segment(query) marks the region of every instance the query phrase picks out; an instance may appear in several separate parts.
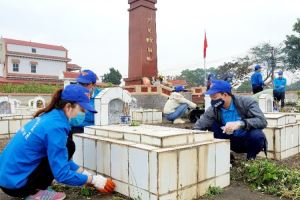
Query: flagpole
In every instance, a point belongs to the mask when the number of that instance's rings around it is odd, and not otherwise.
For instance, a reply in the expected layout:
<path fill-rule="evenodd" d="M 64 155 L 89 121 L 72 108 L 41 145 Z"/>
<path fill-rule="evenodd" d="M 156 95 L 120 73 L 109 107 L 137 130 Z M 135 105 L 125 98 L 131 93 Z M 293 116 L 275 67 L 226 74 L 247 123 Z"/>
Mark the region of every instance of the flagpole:
<path fill-rule="evenodd" d="M 204 65 L 204 84 L 207 85 L 207 80 L 206 65 L 206 50 L 208 46 L 207 41 L 206 34 L 206 30 L 204 30 L 204 42 L 203 51 Z"/>
<path fill-rule="evenodd" d="M 207 81 L 206 68 L 206 58 L 204 58 L 204 84 L 207 85 Z"/>

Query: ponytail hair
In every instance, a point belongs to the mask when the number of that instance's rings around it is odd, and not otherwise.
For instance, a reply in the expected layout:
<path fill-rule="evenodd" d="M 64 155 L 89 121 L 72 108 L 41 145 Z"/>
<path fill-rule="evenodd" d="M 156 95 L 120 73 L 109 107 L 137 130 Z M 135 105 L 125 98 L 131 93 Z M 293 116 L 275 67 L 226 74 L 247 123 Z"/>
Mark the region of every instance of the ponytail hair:
<path fill-rule="evenodd" d="M 75 102 L 64 100 L 61 99 L 61 94 L 63 90 L 62 88 L 60 89 L 59 89 L 54 93 L 50 102 L 46 107 L 39 110 L 33 115 L 33 118 L 35 118 L 45 113 L 47 113 L 53 110 L 54 109 L 63 109 L 67 103 L 70 103 L 73 108 L 75 106 Z"/>

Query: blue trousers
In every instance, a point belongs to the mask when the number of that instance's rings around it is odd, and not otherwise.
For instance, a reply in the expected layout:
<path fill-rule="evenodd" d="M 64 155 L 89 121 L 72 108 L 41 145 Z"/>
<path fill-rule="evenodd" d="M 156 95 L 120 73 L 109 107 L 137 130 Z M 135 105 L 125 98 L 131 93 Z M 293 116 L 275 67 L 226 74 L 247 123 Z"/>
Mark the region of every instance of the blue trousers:
<path fill-rule="evenodd" d="M 181 117 L 186 111 L 188 109 L 188 105 L 185 103 L 182 104 L 176 108 L 175 112 L 169 114 L 165 114 L 166 119 L 169 121 L 174 121 L 176 119 Z"/>
<path fill-rule="evenodd" d="M 216 122 L 215 121 L 212 127 L 212 132 L 214 133 L 214 137 L 220 139 L 228 139 L 230 140 L 231 150 L 237 153 L 247 153 L 247 159 L 255 159 L 257 154 L 264 149 L 266 154 L 267 146 L 267 141 L 265 136 L 262 130 L 260 129 L 252 129 L 248 131 L 247 131 L 245 135 L 241 137 L 232 135 L 228 135 L 224 133 L 222 129 L 219 127 L 223 126 L 221 125 Z"/>

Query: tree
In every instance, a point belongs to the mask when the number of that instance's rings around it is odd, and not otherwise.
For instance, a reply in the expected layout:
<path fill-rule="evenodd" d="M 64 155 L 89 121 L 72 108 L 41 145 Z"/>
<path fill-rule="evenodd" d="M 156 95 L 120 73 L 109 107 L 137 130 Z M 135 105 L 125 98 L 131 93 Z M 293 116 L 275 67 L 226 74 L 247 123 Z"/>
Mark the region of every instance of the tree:
<path fill-rule="evenodd" d="M 194 70 L 191 70 L 187 69 L 182 71 L 180 75 L 175 78 L 179 79 L 183 79 L 186 80 L 189 86 L 195 86 L 204 85 L 205 80 L 205 73 L 204 69 L 198 68 Z M 212 68 L 208 68 L 206 74 L 208 75 L 210 73 L 215 73 L 216 71 L 216 69 Z"/>
<path fill-rule="evenodd" d="M 121 73 L 117 70 L 113 68 L 110 68 L 109 71 L 111 72 L 104 74 L 103 81 L 103 82 L 107 83 L 111 83 L 117 85 L 119 85 L 121 82 L 122 77 Z"/>
<path fill-rule="evenodd" d="M 294 24 L 293 29 L 298 35 L 288 35 L 287 34 L 286 39 L 284 42 L 285 44 L 284 51 L 286 55 L 285 60 L 288 69 L 289 69 L 293 71 L 300 69 L 300 19 L 297 19 L 297 22 Z"/>
<path fill-rule="evenodd" d="M 283 68 L 284 66 L 284 61 L 285 55 L 282 46 L 283 45 L 273 46 L 269 43 L 263 43 L 261 44 L 256 46 L 250 49 L 250 59 L 253 64 L 265 64 L 267 67 L 267 75 L 265 78 L 265 80 L 272 76 L 272 66 L 275 70 L 275 66 L 277 68 Z"/>
<path fill-rule="evenodd" d="M 242 82 L 248 75 L 251 71 L 252 70 L 248 67 L 252 64 L 249 58 L 250 57 L 245 56 L 247 57 L 239 58 L 237 60 L 229 62 L 226 62 L 222 65 L 218 66 L 218 67 L 216 70 L 216 74 L 218 79 L 220 79 L 224 80 L 225 78 L 229 76 L 233 76 L 233 82 Z"/>
<path fill-rule="evenodd" d="M 238 92 L 252 92 L 252 87 L 249 79 L 246 80 L 242 82 L 242 83 L 237 89 Z"/>

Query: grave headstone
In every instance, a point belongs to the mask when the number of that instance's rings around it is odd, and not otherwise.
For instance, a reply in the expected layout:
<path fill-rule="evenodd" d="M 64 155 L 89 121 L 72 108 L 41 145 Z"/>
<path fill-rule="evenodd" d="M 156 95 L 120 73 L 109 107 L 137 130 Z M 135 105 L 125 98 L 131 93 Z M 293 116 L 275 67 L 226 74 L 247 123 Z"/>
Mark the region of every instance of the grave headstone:
<path fill-rule="evenodd" d="M 0 114 L 11 114 L 15 113 L 16 109 L 16 107 L 19 107 L 20 105 L 20 101 L 15 99 L 13 99 L 6 97 L 0 97 Z"/>
<path fill-rule="evenodd" d="M 6 101 L 2 101 L 1 103 L 0 101 L 0 114 L 11 114 L 12 113 L 11 109 L 11 105 L 10 102 Z"/>
<path fill-rule="evenodd" d="M 129 92 L 119 87 L 114 87 L 116 88 L 107 88 L 103 90 L 96 96 L 95 101 L 95 109 L 99 112 L 95 114 L 95 125 L 103 125 L 116 124 L 120 123 L 121 117 L 123 115 L 131 115 L 130 110 L 129 110 L 124 113 L 124 109 L 125 105 L 129 105 L 131 104 L 133 100 Z"/>
<path fill-rule="evenodd" d="M 46 104 L 45 101 L 46 100 L 42 97 L 38 96 L 28 101 L 28 105 L 30 108 L 37 109 L 44 108 Z"/>
<path fill-rule="evenodd" d="M 267 112 L 273 112 L 273 96 L 272 96 L 268 94 L 263 94 L 259 96 L 259 101 L 258 99 L 259 106 L 262 111 L 262 112 L 266 113 Z"/>

